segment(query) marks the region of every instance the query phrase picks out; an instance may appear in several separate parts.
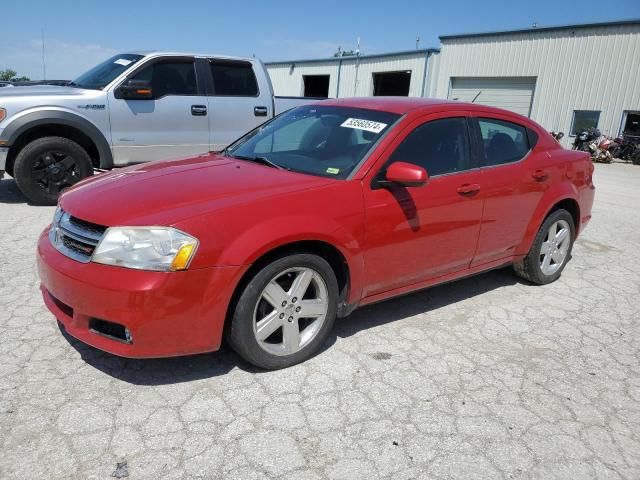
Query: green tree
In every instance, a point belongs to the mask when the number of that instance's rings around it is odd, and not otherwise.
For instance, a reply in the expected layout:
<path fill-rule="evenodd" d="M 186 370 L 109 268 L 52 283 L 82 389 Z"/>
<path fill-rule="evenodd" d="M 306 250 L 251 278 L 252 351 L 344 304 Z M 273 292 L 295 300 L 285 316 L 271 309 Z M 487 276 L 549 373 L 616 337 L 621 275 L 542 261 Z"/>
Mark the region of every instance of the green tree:
<path fill-rule="evenodd" d="M 17 72 L 13 70 L 9 69 L 5 69 L 7 70 L 0 70 L 0 81 L 8 81 L 12 79 L 16 74 Z"/>
<path fill-rule="evenodd" d="M 27 81 L 31 80 L 28 77 L 24 76 L 16 77 L 17 72 L 9 68 L 10 69 L 0 70 L 0 81 Z"/>
<path fill-rule="evenodd" d="M 338 52 L 334 53 L 333 57 L 351 56 L 355 56 L 356 54 L 357 53 L 353 50 L 339 50 Z"/>

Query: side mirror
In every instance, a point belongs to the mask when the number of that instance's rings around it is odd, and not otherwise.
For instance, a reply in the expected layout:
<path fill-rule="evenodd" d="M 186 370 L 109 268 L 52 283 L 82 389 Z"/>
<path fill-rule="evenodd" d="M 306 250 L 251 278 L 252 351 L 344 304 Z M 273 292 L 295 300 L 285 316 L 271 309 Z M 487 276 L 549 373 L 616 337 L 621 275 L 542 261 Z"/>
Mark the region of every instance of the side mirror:
<path fill-rule="evenodd" d="M 428 179 L 428 175 L 425 169 L 417 165 L 405 162 L 393 162 L 387 169 L 385 177 L 387 182 L 397 184 L 406 187 L 415 187 L 425 185 Z"/>
<path fill-rule="evenodd" d="M 114 94 L 116 98 L 123 99 L 153 99 L 153 92 L 149 81 L 143 80 L 137 80 L 131 79 L 126 81 L 115 90 Z"/>

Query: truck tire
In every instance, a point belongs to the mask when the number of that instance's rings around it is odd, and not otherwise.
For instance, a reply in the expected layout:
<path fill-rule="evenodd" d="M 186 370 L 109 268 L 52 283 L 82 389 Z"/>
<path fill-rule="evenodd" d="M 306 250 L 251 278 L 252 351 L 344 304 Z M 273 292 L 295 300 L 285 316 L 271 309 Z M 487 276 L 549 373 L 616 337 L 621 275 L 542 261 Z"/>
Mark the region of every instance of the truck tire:
<path fill-rule="evenodd" d="M 574 219 L 568 211 L 563 209 L 559 209 L 552 212 L 545 220 L 540 228 L 528 253 L 524 259 L 513 266 L 517 275 L 535 284 L 541 285 L 551 283 L 559 278 L 570 257 L 575 235 Z"/>
<path fill-rule="evenodd" d="M 299 253 L 278 258 L 255 273 L 243 289 L 236 304 L 227 338 L 233 349 L 248 362 L 260 368 L 270 370 L 288 367 L 304 361 L 316 353 L 332 328 L 336 314 L 338 294 L 338 286 L 335 273 L 325 259 L 313 254 Z"/>
<path fill-rule="evenodd" d="M 83 179 L 93 174 L 92 162 L 87 152 L 77 143 L 64 137 L 52 137 L 39 138 L 27 144 L 17 155 L 13 168 L 13 175 L 19 188 L 31 203 L 42 205 L 55 205 L 61 192 Z"/>

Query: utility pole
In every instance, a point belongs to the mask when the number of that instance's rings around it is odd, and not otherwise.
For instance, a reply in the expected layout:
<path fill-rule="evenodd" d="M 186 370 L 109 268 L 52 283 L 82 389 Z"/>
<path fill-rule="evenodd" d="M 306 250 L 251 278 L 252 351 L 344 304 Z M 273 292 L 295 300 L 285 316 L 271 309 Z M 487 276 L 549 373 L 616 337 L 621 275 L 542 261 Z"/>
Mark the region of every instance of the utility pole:
<path fill-rule="evenodd" d="M 46 80 L 46 72 L 45 53 L 45 49 L 44 32 L 44 28 L 41 28 L 42 49 L 42 58 L 43 76 L 43 80 Z"/>

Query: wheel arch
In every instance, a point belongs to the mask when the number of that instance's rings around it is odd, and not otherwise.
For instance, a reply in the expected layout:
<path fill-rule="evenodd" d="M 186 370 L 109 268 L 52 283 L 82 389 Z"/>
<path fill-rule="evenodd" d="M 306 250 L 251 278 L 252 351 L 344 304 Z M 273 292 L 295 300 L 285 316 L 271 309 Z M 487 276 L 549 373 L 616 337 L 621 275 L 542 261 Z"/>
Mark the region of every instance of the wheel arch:
<path fill-rule="evenodd" d="M 565 209 L 573 216 L 574 225 L 576 238 L 578 236 L 580 224 L 580 209 L 577 192 L 574 187 L 562 187 L 554 192 L 550 191 L 539 205 L 530 222 L 522 242 L 516 251 L 516 255 L 525 255 L 530 249 L 536 234 L 543 223 L 550 214 L 559 209 Z"/>
<path fill-rule="evenodd" d="M 336 275 L 339 293 L 338 306 L 338 316 L 344 316 L 352 311 L 347 302 L 351 285 L 351 270 L 346 257 L 335 245 L 323 240 L 300 240 L 281 244 L 262 253 L 253 261 L 251 265 L 243 274 L 235 287 L 227 308 L 225 319 L 225 329 L 228 327 L 239 297 L 253 276 L 265 266 L 277 259 L 291 254 L 302 253 L 315 254 L 327 261 Z"/>
<path fill-rule="evenodd" d="M 2 133 L 2 139 L 10 146 L 7 161 L 7 170 L 11 173 L 14 161 L 22 148 L 30 142 L 38 138 L 49 136 L 60 136 L 76 142 L 84 148 L 92 159 L 94 167 L 107 169 L 113 167 L 113 157 L 108 141 L 99 129 L 91 122 L 75 114 L 64 111 L 52 110 L 50 111 L 40 111 L 29 113 L 18 118 L 9 124 Z"/>

